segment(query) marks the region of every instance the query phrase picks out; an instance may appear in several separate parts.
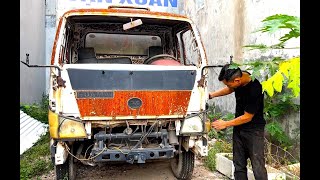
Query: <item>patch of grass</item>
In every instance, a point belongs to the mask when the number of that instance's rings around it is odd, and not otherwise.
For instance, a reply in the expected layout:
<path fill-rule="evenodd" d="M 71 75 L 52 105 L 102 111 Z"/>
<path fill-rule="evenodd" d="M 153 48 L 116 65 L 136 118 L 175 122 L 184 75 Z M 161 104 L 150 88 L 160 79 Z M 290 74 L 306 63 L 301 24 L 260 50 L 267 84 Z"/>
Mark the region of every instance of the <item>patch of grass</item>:
<path fill-rule="evenodd" d="M 36 177 L 43 174 L 43 173 L 47 173 L 54 168 L 51 161 L 49 144 L 50 138 L 49 132 L 45 133 L 47 134 L 42 135 L 38 141 L 30 148 L 26 151 L 20 156 L 20 179 L 33 179 L 31 178 L 37 179 Z M 43 94 L 42 99 L 40 103 L 35 103 L 31 105 L 27 104 L 21 104 L 20 106 L 21 110 L 33 118 L 43 123 L 48 124 L 48 105 L 49 101 L 48 96 Z"/>
<path fill-rule="evenodd" d="M 49 100 L 48 95 L 43 94 L 42 97 L 42 99 L 40 103 L 34 103 L 30 105 L 28 104 L 20 104 L 20 109 L 27 114 L 33 118 L 43 123 L 49 124 L 48 123 L 48 110 Z"/>
<path fill-rule="evenodd" d="M 204 163 L 206 167 L 208 167 L 211 171 L 215 171 L 216 169 L 216 154 L 219 153 L 231 153 L 232 151 L 232 144 L 229 143 L 225 141 L 221 140 L 218 140 L 214 143 L 213 147 L 209 147 L 209 150 L 208 155 L 205 159 Z"/>
<path fill-rule="evenodd" d="M 48 131 L 47 133 L 41 136 L 39 140 L 35 143 L 33 147 L 32 147 L 23 153 L 20 157 L 20 179 L 29 179 L 42 174 L 47 173 L 51 170 L 53 170 L 53 165 L 51 161 L 49 145 L 50 137 Z"/>

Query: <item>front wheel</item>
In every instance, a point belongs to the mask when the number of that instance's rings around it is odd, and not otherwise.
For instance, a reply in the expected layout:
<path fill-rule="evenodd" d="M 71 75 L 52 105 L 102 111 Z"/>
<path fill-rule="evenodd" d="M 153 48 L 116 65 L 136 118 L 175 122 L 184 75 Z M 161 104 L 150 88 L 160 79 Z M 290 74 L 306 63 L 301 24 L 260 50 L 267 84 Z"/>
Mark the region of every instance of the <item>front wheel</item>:
<path fill-rule="evenodd" d="M 193 173 L 195 157 L 194 158 L 194 153 L 190 151 L 186 152 L 187 151 L 181 151 L 183 152 L 177 155 L 172 159 L 171 158 L 171 163 L 170 161 L 172 171 L 175 177 L 180 180 L 187 180 L 191 179 Z"/>
<path fill-rule="evenodd" d="M 69 154 L 67 158 L 65 163 L 60 165 L 55 165 L 55 170 L 56 180 L 75 180 L 76 178 L 76 165 L 74 161 L 74 157 L 73 156 Z M 70 148 L 71 152 L 73 152 L 73 148 Z"/>

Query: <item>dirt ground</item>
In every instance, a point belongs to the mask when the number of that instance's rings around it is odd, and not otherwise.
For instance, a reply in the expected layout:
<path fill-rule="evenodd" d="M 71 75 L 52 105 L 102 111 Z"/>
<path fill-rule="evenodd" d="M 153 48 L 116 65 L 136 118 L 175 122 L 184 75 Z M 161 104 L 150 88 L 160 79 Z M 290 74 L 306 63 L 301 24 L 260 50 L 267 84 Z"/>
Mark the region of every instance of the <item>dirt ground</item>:
<path fill-rule="evenodd" d="M 98 166 L 93 167 L 80 164 L 78 164 L 77 175 L 77 180 L 99 180 L 103 179 L 114 180 L 167 180 L 176 180 L 176 179 L 171 171 L 169 161 L 165 160 L 165 161 L 150 162 L 145 164 L 130 164 L 126 163 L 122 164 L 117 164 Z M 212 172 L 204 167 L 202 162 L 200 160 L 196 160 L 193 175 L 193 180 L 224 180 L 228 179 L 227 177 L 218 172 Z M 42 175 L 39 179 L 46 180 L 54 180 L 54 172 L 52 171 L 47 174 Z"/>

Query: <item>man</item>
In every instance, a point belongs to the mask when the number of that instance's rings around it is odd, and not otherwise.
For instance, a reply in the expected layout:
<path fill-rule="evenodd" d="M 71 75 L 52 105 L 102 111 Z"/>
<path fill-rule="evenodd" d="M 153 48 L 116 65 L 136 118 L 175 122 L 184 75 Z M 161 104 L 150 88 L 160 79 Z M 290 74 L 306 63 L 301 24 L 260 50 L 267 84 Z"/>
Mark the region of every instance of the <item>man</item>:
<path fill-rule="evenodd" d="M 235 170 L 234 174 L 235 180 L 247 180 L 247 159 L 250 158 L 254 175 L 256 180 L 267 180 L 267 172 L 265 167 L 264 148 L 264 128 L 266 123 L 263 117 L 264 100 L 264 96 L 260 82 L 256 78 L 253 82 L 249 73 L 238 68 L 229 68 L 230 64 L 227 64 L 221 69 L 218 80 L 223 82 L 227 86 L 214 92 L 209 92 L 209 99 L 230 94 L 235 92 L 236 104 L 235 119 L 229 121 L 217 120 L 211 124 L 214 129 L 221 130 L 229 127 L 233 127 L 233 159 Z"/>

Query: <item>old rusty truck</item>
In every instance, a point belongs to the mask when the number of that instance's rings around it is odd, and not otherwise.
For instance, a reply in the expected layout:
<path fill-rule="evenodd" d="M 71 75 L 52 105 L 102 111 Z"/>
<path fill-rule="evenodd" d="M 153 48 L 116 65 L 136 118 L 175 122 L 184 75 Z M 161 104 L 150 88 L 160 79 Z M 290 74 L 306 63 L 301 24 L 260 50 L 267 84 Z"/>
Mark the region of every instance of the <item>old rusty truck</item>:
<path fill-rule="evenodd" d="M 49 123 L 51 157 L 55 168 L 56 179 L 76 179 L 76 165 L 80 163 L 91 166 L 114 162 L 141 163 L 147 163 L 154 160 L 167 160 L 175 177 L 179 179 L 191 179 L 196 156 L 204 157 L 208 155 L 208 132 L 210 126 L 206 126 L 209 121 L 207 117 L 208 101 L 207 83 L 204 77 L 207 72 L 207 61 L 204 47 L 199 33 L 194 23 L 185 16 L 173 13 L 152 11 L 148 8 L 131 6 L 110 6 L 103 8 L 72 9 L 65 12 L 58 20 L 50 65 L 33 65 L 27 60 L 21 62 L 30 67 L 44 67 L 50 69 L 49 111 L 48 115 Z"/>

